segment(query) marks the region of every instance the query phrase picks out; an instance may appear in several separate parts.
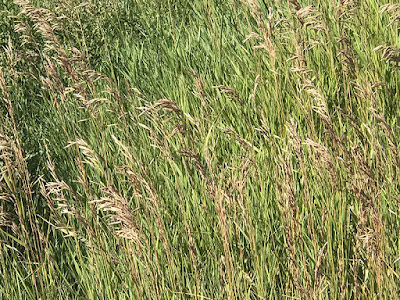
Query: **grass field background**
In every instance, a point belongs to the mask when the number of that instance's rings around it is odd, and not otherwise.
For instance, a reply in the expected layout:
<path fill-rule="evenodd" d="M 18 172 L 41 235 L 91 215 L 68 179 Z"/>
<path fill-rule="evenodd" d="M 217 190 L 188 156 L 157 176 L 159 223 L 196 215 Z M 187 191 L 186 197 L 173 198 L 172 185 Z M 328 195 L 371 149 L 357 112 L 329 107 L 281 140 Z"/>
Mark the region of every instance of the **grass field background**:
<path fill-rule="evenodd" d="M 0 299 L 396 299 L 400 292 L 400 126 L 400 4 L 391 0 L 332 0 L 328 1 L 290 0 L 197 0 L 193 1 L 97 0 L 0 0 Z"/>

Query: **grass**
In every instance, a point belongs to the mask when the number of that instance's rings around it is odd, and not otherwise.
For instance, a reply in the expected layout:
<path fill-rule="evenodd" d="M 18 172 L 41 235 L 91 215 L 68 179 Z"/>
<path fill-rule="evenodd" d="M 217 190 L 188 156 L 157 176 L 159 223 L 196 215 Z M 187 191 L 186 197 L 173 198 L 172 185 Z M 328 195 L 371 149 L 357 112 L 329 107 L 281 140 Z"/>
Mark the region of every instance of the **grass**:
<path fill-rule="evenodd" d="M 400 284 L 399 202 L 400 141 L 399 115 L 400 7 L 395 1 L 296 1 L 219 0 L 187 1 L 14 0 L 2 2 L 0 14 L 0 247 L 0 298 L 5 299 L 326 299 L 376 299 L 397 298 Z"/>

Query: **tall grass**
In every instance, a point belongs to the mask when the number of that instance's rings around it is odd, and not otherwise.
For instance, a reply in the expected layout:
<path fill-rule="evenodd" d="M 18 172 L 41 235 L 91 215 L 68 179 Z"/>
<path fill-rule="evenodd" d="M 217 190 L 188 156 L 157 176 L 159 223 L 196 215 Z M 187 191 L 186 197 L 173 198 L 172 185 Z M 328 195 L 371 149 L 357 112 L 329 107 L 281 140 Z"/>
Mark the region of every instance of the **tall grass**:
<path fill-rule="evenodd" d="M 0 147 L 0 299 L 285 299 L 377 299 L 396 298 L 400 291 L 399 192 L 400 153 L 399 128 L 400 6 L 394 1 L 307 1 L 207 0 L 201 1 L 16 0 L 3 2 L 0 8 L 0 94 L 1 98 Z"/>

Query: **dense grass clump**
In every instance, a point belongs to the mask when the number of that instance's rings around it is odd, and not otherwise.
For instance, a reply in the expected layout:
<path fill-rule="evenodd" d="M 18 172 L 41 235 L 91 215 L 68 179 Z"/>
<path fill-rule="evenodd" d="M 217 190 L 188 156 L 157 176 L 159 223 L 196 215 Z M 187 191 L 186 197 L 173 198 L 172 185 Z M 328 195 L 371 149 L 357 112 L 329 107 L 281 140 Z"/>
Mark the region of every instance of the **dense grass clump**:
<path fill-rule="evenodd" d="M 400 5 L 393 0 L 338 1 L 282 0 L 268 1 L 246 0 L 147 1 L 111 0 L 0 0 L 0 278 L 0 299 L 395 299 L 400 293 L 400 135 Z"/>

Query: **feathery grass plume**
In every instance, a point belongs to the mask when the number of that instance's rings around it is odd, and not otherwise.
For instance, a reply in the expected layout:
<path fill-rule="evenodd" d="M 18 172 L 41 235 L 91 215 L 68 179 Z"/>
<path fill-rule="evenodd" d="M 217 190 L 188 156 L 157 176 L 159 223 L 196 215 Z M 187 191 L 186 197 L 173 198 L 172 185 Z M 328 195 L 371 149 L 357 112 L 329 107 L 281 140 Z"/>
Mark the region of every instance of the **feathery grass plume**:
<path fill-rule="evenodd" d="M 236 141 L 242 146 L 248 149 L 252 149 L 257 151 L 255 152 L 259 152 L 259 150 L 248 141 L 239 135 L 236 131 L 231 128 L 228 127 L 223 129 L 223 132 L 228 135 L 232 135 L 234 136 Z"/>
<path fill-rule="evenodd" d="M 135 242 L 141 249 L 143 245 L 148 247 L 150 243 L 154 243 L 155 234 L 162 243 L 168 259 L 168 264 L 172 267 L 174 272 L 176 272 L 176 267 L 172 259 L 172 255 L 170 246 L 168 242 L 166 232 L 161 215 L 160 200 L 150 183 L 140 173 L 135 171 L 129 166 L 119 167 L 119 170 L 123 175 L 127 177 L 133 189 L 133 196 L 138 199 L 151 214 L 151 215 L 155 220 L 155 225 L 158 230 L 158 233 L 153 232 L 153 227 L 150 227 L 150 241 L 147 238 L 144 233 L 136 228 L 137 238 Z M 159 276 L 160 272 L 160 264 L 157 255 L 155 254 L 155 263 L 159 273 L 151 276 Z M 177 284 L 174 276 L 171 282 L 175 289 Z M 156 288 L 157 290 L 159 288 L 157 283 Z M 118 230 L 122 233 L 122 229 Z M 139 226 L 137 225 L 132 223 L 132 225 Z"/>
<path fill-rule="evenodd" d="M 353 16 L 357 14 L 358 5 L 358 1 L 352 0 L 339 0 L 339 2 L 336 7 L 337 11 L 337 16 L 339 21 L 346 23 L 350 22 L 353 17 Z"/>
<path fill-rule="evenodd" d="M 335 16 L 337 19 L 336 28 L 339 36 L 334 38 L 338 43 L 339 48 L 336 52 L 336 57 L 339 58 L 341 69 L 341 73 L 340 75 L 343 79 L 343 90 L 345 94 L 345 103 L 346 107 L 350 107 L 351 91 L 351 86 L 348 84 L 357 77 L 358 66 L 357 65 L 357 61 L 353 47 L 353 39 L 350 38 L 357 19 L 355 17 L 359 15 L 360 7 L 360 2 L 352 0 L 340 0 L 335 6 Z"/>
<path fill-rule="evenodd" d="M 229 87 L 223 85 L 219 85 L 217 86 L 213 86 L 213 88 L 218 89 L 221 93 L 226 94 L 229 98 L 234 100 L 238 102 L 242 105 L 244 104 L 243 100 L 241 100 L 238 93 L 233 89 Z"/>
<path fill-rule="evenodd" d="M 383 49 L 382 54 L 382 59 L 391 66 L 396 69 L 400 69 L 400 48 L 393 46 L 388 46 L 380 45 L 373 49 L 373 51 L 377 51 Z"/>
<path fill-rule="evenodd" d="M 10 95 L 8 91 L 7 85 L 5 79 L 2 69 L 1 67 L 0 69 L 0 88 L 2 92 L 3 98 L 2 96 L 2 100 L 6 103 L 9 104 Z"/>
<path fill-rule="evenodd" d="M 62 218 L 62 215 L 66 215 L 71 217 L 75 217 L 82 225 L 92 233 L 95 232 L 82 212 L 84 211 L 84 207 L 77 201 L 81 196 L 73 190 L 73 189 L 57 176 L 56 170 L 47 147 L 46 145 L 47 159 L 47 166 L 53 181 L 49 181 L 45 182 L 43 178 L 39 178 L 40 191 L 46 200 L 49 207 L 52 212 L 58 229 L 59 229 L 68 236 L 77 237 L 83 242 L 87 243 L 87 240 L 82 236 L 78 234 L 76 229 L 71 226 L 68 226 Z M 70 195 L 75 200 L 75 204 L 78 208 L 72 207 L 67 199 L 66 193 Z"/>
<path fill-rule="evenodd" d="M 46 40 L 50 44 L 54 44 L 59 46 L 60 44 L 55 34 L 55 30 L 60 30 L 61 28 L 56 21 L 58 21 L 56 15 L 52 12 L 46 9 L 40 8 L 40 9 L 31 4 L 31 2 L 27 0 L 14 0 L 14 3 L 23 9 L 19 13 L 27 16 L 35 23 L 33 29 L 38 31 Z"/>
<path fill-rule="evenodd" d="M 143 112 L 141 113 L 152 111 L 159 111 L 160 109 L 164 109 L 168 111 L 174 112 L 177 116 L 181 116 L 182 115 L 182 111 L 179 108 L 175 102 L 167 99 L 161 99 L 156 103 L 148 107 L 142 108 Z"/>
<path fill-rule="evenodd" d="M 201 100 L 201 105 L 202 103 L 203 108 L 207 108 L 207 102 L 205 92 L 205 82 L 204 78 L 200 77 L 194 70 L 189 70 L 190 74 L 194 77 L 195 83 L 195 87 L 196 91 L 194 94 L 195 96 Z"/>
<path fill-rule="evenodd" d="M 304 91 L 308 96 L 305 104 L 302 100 L 300 103 L 306 111 L 308 115 L 310 125 L 314 136 L 314 127 L 315 125 L 312 111 L 316 111 L 324 123 L 333 139 L 336 140 L 336 136 L 333 129 L 332 122 L 325 97 L 322 93 L 316 86 L 314 82 L 315 78 L 310 76 L 315 72 L 309 69 L 307 62 L 303 54 L 304 50 L 299 40 L 300 36 L 298 29 L 294 35 L 293 42 L 295 46 L 295 55 L 286 61 L 294 61 L 296 66 L 292 68 L 292 72 L 299 74 L 299 79 L 297 82 L 297 89 L 301 95 Z"/>
<path fill-rule="evenodd" d="M 111 214 L 109 224 L 112 233 L 117 237 L 121 237 L 132 241 L 137 245 L 141 246 L 140 241 L 137 240 L 137 234 L 133 227 L 134 223 L 130 216 L 132 213 L 126 200 L 118 194 L 114 188 L 104 189 L 103 192 L 110 197 L 104 197 L 97 201 L 90 200 L 95 195 L 83 195 L 75 191 L 57 176 L 55 168 L 47 149 L 48 159 L 48 168 L 52 177 L 53 181 L 45 182 L 41 178 L 40 183 L 41 193 L 47 201 L 49 207 L 52 212 L 52 219 L 54 223 L 49 223 L 63 233 L 64 238 L 71 237 L 80 242 L 83 247 L 84 252 L 86 246 L 94 257 L 106 257 L 116 270 L 120 270 L 122 265 L 126 265 L 125 256 L 118 256 L 107 247 L 103 239 L 103 235 L 108 233 L 99 221 L 96 213 L 89 214 L 85 207 L 85 197 L 89 197 L 87 203 Z M 87 183 L 81 182 L 87 193 L 93 192 Z M 91 151 L 84 149 L 85 155 L 94 155 Z M 131 272 L 135 272 L 133 265 L 129 265 Z M 114 230 L 115 226 L 119 228 Z M 90 164 L 95 167 L 96 165 Z"/>
<path fill-rule="evenodd" d="M 311 128 L 314 132 L 314 125 L 313 114 L 312 112 L 314 107 L 321 115 L 323 120 L 329 122 L 329 115 L 326 114 L 326 110 L 324 108 L 323 100 L 324 100 L 320 94 L 315 87 L 313 80 L 312 82 L 311 74 L 314 72 L 308 68 L 306 59 L 303 54 L 304 50 L 302 44 L 300 40 L 300 34 L 299 30 L 295 30 L 293 38 L 293 43 L 295 47 L 295 55 L 285 61 L 287 62 L 294 61 L 295 65 L 291 70 L 293 72 L 298 75 L 299 78 L 296 82 L 296 86 L 299 96 L 297 99 L 302 108 L 304 109 L 308 116 L 308 120 Z M 301 97 L 304 91 L 310 96 L 307 97 Z M 316 98 L 317 105 L 313 105 L 313 101 L 312 97 Z"/>
<path fill-rule="evenodd" d="M 155 142 L 154 146 L 155 146 L 164 152 L 168 157 L 169 149 L 166 148 L 169 140 L 176 135 L 179 134 L 180 140 L 183 145 L 184 143 L 184 139 L 188 132 L 187 127 L 187 123 L 184 117 L 185 116 L 182 110 L 178 106 L 175 102 L 167 99 L 161 99 L 154 104 L 146 107 L 138 107 L 138 109 L 142 111 L 139 115 L 145 114 L 150 117 L 150 118 L 154 124 L 161 124 L 155 128 L 155 130 L 143 124 L 138 124 L 146 129 L 150 131 L 151 139 Z M 172 124 L 172 128 L 168 127 L 167 129 L 163 124 Z M 172 112 L 173 114 L 171 117 L 168 112 Z M 163 113 L 166 111 L 167 113 Z"/>
<path fill-rule="evenodd" d="M 0 201 L 1 205 L 0 210 L 0 227 L 7 227 L 12 230 L 13 228 L 18 229 L 16 222 L 18 222 L 18 215 L 13 204 L 16 203 L 15 194 L 14 196 L 13 190 L 15 189 L 14 184 L 12 180 L 9 176 L 9 172 L 12 167 L 13 169 L 13 156 L 12 149 L 9 145 L 10 141 L 9 141 L 7 136 L 0 134 Z M 15 230 L 14 234 L 19 235 L 19 230 Z M 5 228 L 1 228 L 1 230 L 8 230 Z"/>
<path fill-rule="evenodd" d="M 100 156 L 87 144 L 87 142 L 81 139 L 77 139 L 77 140 L 73 142 L 69 142 L 66 148 L 68 148 L 74 145 L 76 145 L 79 149 L 85 159 L 83 162 L 87 164 L 93 168 L 103 173 L 103 169 Z"/>
<path fill-rule="evenodd" d="M 392 165 L 399 167 L 400 165 L 400 155 L 398 147 L 398 142 L 395 134 L 392 128 L 386 121 L 385 117 L 378 111 L 382 111 L 382 107 L 378 99 L 379 96 L 377 88 L 381 86 L 387 87 L 386 83 L 378 82 L 373 84 L 369 81 L 365 81 L 361 83 L 356 82 L 356 90 L 359 98 L 364 100 L 368 100 L 365 105 L 366 115 L 368 115 L 363 118 L 367 119 L 371 112 L 374 118 L 378 123 L 388 143 L 389 148 L 392 152 L 391 161 Z M 381 153 L 380 147 L 378 153 Z M 385 152 L 384 154 L 385 158 L 387 156 Z M 375 136 L 375 141 L 377 138 Z"/>
<path fill-rule="evenodd" d="M 33 35 L 33 30 L 26 22 L 19 20 L 21 21 L 17 21 L 14 27 L 14 32 L 19 33 L 21 33 L 20 39 L 22 40 L 21 45 L 22 46 L 30 45 L 30 44 L 34 45 L 36 44 L 37 46 L 35 39 Z"/>
<path fill-rule="evenodd" d="M 273 143 L 272 138 L 271 127 L 270 129 L 269 123 L 265 115 L 264 111 L 261 111 L 260 127 L 255 128 L 255 130 L 261 132 L 262 134 L 264 139 L 270 144 L 272 144 Z"/>
<path fill-rule="evenodd" d="M 385 4 L 380 7 L 380 13 L 383 14 L 383 13 L 388 12 L 390 15 L 390 21 L 389 25 L 391 25 L 395 23 L 396 22 L 400 22 L 400 4 Z"/>
<path fill-rule="evenodd" d="M 0 201 L 2 202 L 2 206 L 0 208 L 0 229 L 3 230 L 4 230 L 5 227 L 11 228 L 16 225 L 14 221 L 13 215 L 10 213 L 6 212 L 4 206 L 3 206 L 6 201 L 8 202 L 12 201 L 7 194 L 0 194 Z M 2 178 L 0 178 L 0 185 L 1 187 L 2 179 Z"/>
<path fill-rule="evenodd" d="M 201 161 L 199 156 L 195 153 L 190 150 L 181 149 L 176 152 L 180 153 L 184 157 L 192 160 L 195 167 L 198 171 L 205 182 L 207 182 L 207 187 L 210 188 L 212 187 L 211 182 L 211 180 L 207 174 L 206 168 L 205 167 Z"/>
<path fill-rule="evenodd" d="M 296 16 L 300 23 L 304 28 L 309 28 L 317 32 L 322 31 L 326 33 L 328 36 L 328 29 L 325 25 L 321 20 L 322 15 L 314 6 L 310 5 L 299 9 L 296 12 Z"/>
<path fill-rule="evenodd" d="M 329 113 L 328 108 L 325 97 L 319 92 L 312 81 L 306 81 L 303 87 L 308 94 L 314 98 L 315 104 L 313 107 L 314 111 L 318 113 L 318 114 L 324 122 L 329 128 L 332 128 L 332 121 Z"/>
<path fill-rule="evenodd" d="M 44 183 L 42 178 L 39 182 L 42 196 L 46 199 L 48 206 L 53 213 L 52 217 L 55 223 L 53 226 L 58 230 L 62 232 L 64 237 L 74 237 L 86 244 L 88 241 L 85 237 L 78 233 L 76 229 L 66 223 L 62 216 L 65 215 L 75 216 L 84 226 L 88 226 L 88 223 L 85 219 L 79 212 L 79 211 L 73 208 L 67 203 L 66 199 L 63 194 L 62 190 L 70 188 L 63 186 L 65 183 L 52 182 Z"/>
<path fill-rule="evenodd" d="M 296 155 L 301 163 L 303 164 L 304 162 L 304 158 L 303 153 L 301 147 L 301 139 L 299 135 L 298 136 L 297 128 L 298 126 L 293 117 L 291 117 L 286 127 L 288 131 L 289 135 L 289 139 L 288 141 L 292 146 Z"/>
<path fill-rule="evenodd" d="M 10 37 L 7 42 L 7 45 L 4 45 L 3 48 L 4 52 L 0 53 L 0 58 L 3 59 L 7 59 L 7 70 L 12 74 L 17 63 L 21 61 L 21 58 L 18 56 L 17 55 L 15 50 L 13 46 L 13 43 Z M 14 74 L 12 75 L 15 75 L 11 77 L 13 77 L 16 75 Z"/>
<path fill-rule="evenodd" d="M 337 55 L 340 59 L 342 65 L 343 73 L 346 77 L 346 78 L 353 79 L 356 75 L 356 61 L 355 57 L 350 40 L 345 36 L 338 39 L 339 46 L 339 50 Z"/>
<path fill-rule="evenodd" d="M 87 59 L 81 51 L 75 47 L 68 48 L 63 45 L 57 35 L 66 29 L 62 26 L 67 26 L 68 23 L 61 25 L 60 21 L 64 21 L 65 15 L 58 16 L 47 9 L 37 8 L 28 1 L 24 0 L 18 0 L 14 1 L 22 8 L 20 15 L 25 15 L 34 23 L 32 30 L 37 32 L 42 36 L 45 41 L 45 47 L 36 46 L 36 50 L 40 56 L 44 57 L 43 64 L 48 76 L 40 76 L 44 90 L 49 90 L 52 95 L 52 99 L 56 104 L 59 114 L 63 115 L 58 102 L 58 97 L 65 103 L 67 94 L 72 94 L 76 100 L 81 103 L 83 108 L 87 109 L 92 116 L 96 117 L 99 113 L 97 108 L 99 104 L 107 103 L 111 103 L 107 98 L 99 96 L 97 91 L 99 84 L 97 81 L 101 79 L 106 82 L 106 86 L 113 86 L 113 82 L 103 74 L 91 69 L 88 64 Z M 28 37 L 32 35 L 29 31 L 30 27 L 27 25 L 21 25 L 16 28 L 16 31 L 21 32 Z M 119 99 L 119 93 L 113 93 L 114 99 Z M 120 111 L 121 105 L 114 104 L 115 108 Z M 73 23 L 76 21 L 70 20 L 68 21 Z M 36 40 L 33 36 L 31 39 Z"/>
<path fill-rule="evenodd" d="M 46 71 L 49 75 L 49 77 L 45 78 L 43 76 L 42 81 L 44 81 L 44 87 L 45 85 L 48 89 L 57 91 L 58 93 L 61 97 L 63 101 L 66 101 L 64 91 L 66 88 L 62 79 L 60 78 L 59 73 L 56 66 L 49 56 L 48 57 L 45 53 L 44 56 L 44 66 Z"/>
<path fill-rule="evenodd" d="M 368 79 L 359 78 L 353 82 L 354 89 L 358 99 L 357 104 L 360 108 L 360 116 L 361 120 L 368 120 L 369 108 L 374 106 L 378 104 L 377 99 L 377 92 L 376 88 L 380 86 L 380 83 L 373 84 Z M 378 109 L 382 109 L 379 106 Z M 361 115 L 362 112 L 365 115 Z"/>
<path fill-rule="evenodd" d="M 135 244 L 141 246 L 141 240 L 144 236 L 139 227 L 136 223 L 134 215 L 125 197 L 121 196 L 118 192 L 115 187 L 111 186 L 102 189 L 102 190 L 106 196 L 98 200 L 92 200 L 91 203 L 94 203 L 98 208 L 98 209 L 108 213 L 110 213 L 110 217 L 109 226 L 117 226 L 118 228 L 115 232 L 118 236 L 130 240 Z"/>
<path fill-rule="evenodd" d="M 257 49 L 265 49 L 267 54 L 271 59 L 275 60 L 276 56 L 276 48 L 273 41 L 273 32 L 274 28 L 273 19 L 273 13 L 271 9 L 266 19 L 268 23 L 265 23 L 263 14 L 261 11 L 257 0 L 242 0 L 245 6 L 247 4 L 250 8 L 250 12 L 252 16 L 257 23 L 258 30 L 259 30 L 262 36 L 262 42 L 254 47 Z M 250 35 L 245 41 L 250 38 L 250 40 L 253 36 L 250 37 Z M 275 70 L 275 66 L 273 63 L 272 66 Z M 254 35 L 255 37 L 259 35 Z"/>

